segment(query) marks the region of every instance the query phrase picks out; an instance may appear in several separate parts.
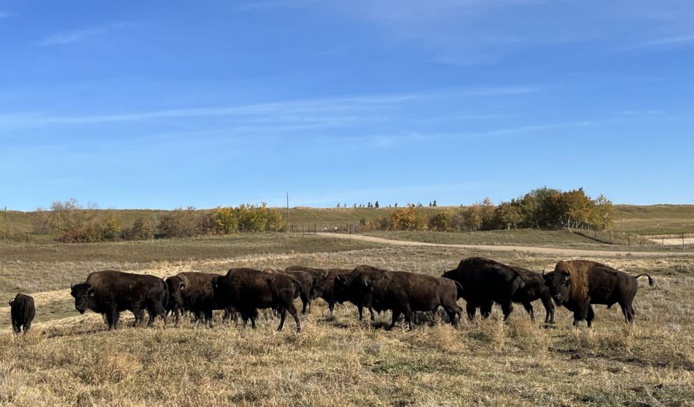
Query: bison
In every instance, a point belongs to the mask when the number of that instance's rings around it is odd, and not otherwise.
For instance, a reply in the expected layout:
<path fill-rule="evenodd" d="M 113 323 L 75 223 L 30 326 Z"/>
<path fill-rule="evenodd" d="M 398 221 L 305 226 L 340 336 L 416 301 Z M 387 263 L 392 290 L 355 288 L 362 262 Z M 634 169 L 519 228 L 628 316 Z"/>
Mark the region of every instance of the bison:
<path fill-rule="evenodd" d="M 359 321 L 363 320 L 363 308 L 367 307 L 370 313 L 371 321 L 375 320 L 374 307 L 380 312 L 384 310 L 377 301 L 374 306 L 373 295 L 372 290 L 354 290 L 353 282 L 359 279 L 368 278 L 372 285 L 386 274 L 388 270 L 366 265 L 357 266 L 357 267 L 349 273 L 341 274 L 337 274 L 334 280 L 333 290 L 336 297 L 349 301 L 356 305 L 358 309 Z"/>
<path fill-rule="evenodd" d="M 340 304 L 348 300 L 343 291 L 336 290 L 335 279 L 338 275 L 347 275 L 352 271 L 348 269 L 340 269 L 334 268 L 324 270 L 322 277 L 318 277 L 315 287 L 311 294 L 311 299 L 321 298 L 328 303 L 329 313 L 329 317 L 330 319 L 333 315 L 335 304 L 340 303 Z"/>
<path fill-rule="evenodd" d="M 165 281 L 155 276 L 129 273 L 113 270 L 104 270 L 90 273 L 86 282 L 71 286 L 71 294 L 75 300 L 75 307 L 82 315 L 88 308 L 105 316 L 110 330 L 116 329 L 121 311 L 130 310 L 135 316 L 135 326 L 139 323 L 142 318 L 143 311 L 147 310 L 149 314 L 148 326 L 152 325 L 156 316 L 161 316 L 166 323 L 166 313 L 165 306 L 168 302 L 168 288 Z"/>
<path fill-rule="evenodd" d="M 301 284 L 293 278 L 285 274 L 270 273 L 259 270 L 247 268 L 232 268 L 223 276 L 215 277 L 212 281 L 215 299 L 220 306 L 226 307 L 233 306 L 241 315 L 245 325 L 250 318 L 253 328 L 256 328 L 255 321 L 257 317 L 257 309 L 270 308 L 278 309 L 280 313 L 280 322 L 277 330 L 282 331 L 287 311 L 295 320 L 298 333 L 301 329 L 300 322 L 293 301 L 302 290 Z"/>
<path fill-rule="evenodd" d="M 171 299 L 169 303 L 174 302 L 175 304 L 169 304 L 169 308 L 174 308 L 175 321 L 177 326 L 178 320 L 177 310 L 184 310 L 194 313 L 196 323 L 203 318 L 208 327 L 212 326 L 213 311 L 219 309 L 224 309 L 215 302 L 212 280 L 221 275 L 214 273 L 190 272 L 182 272 L 175 276 L 166 279 L 170 292 Z M 232 320 L 235 315 L 231 309 L 228 314 Z"/>
<path fill-rule="evenodd" d="M 410 329 L 414 329 L 415 311 L 435 311 L 440 305 L 449 316 L 451 324 L 456 324 L 462 310 L 457 304 L 458 294 L 462 293 L 462 287 L 457 283 L 448 279 L 413 273 L 398 271 L 388 271 L 368 266 L 359 266 L 348 277 L 349 281 L 345 288 L 350 301 L 363 302 L 377 310 L 392 310 L 392 318 L 390 329 L 394 327 L 401 314 L 404 315 L 405 321 Z"/>
<path fill-rule="evenodd" d="M 522 274 L 516 269 L 493 260 L 481 257 L 470 257 L 461 261 L 456 269 L 444 272 L 442 276 L 456 281 L 463 286 L 462 297 L 466 302 L 466 311 L 469 319 L 474 320 L 476 309 L 480 307 L 483 318 L 487 318 L 491 312 L 494 301 L 501 305 L 505 321 L 512 311 L 514 298 L 526 303 L 529 296 L 520 292 L 526 285 Z"/>
<path fill-rule="evenodd" d="M 300 283 L 301 290 L 296 293 L 302 302 L 302 314 L 306 314 L 308 308 L 309 314 L 312 301 L 311 294 L 314 290 L 314 286 L 316 285 L 316 277 L 311 273 L 307 271 L 293 268 L 283 270 L 271 268 L 267 268 L 262 271 L 270 273 L 281 274 L 287 275 Z"/>
<path fill-rule="evenodd" d="M 608 266 L 594 261 L 582 260 L 575 260 L 571 261 L 559 261 L 556 265 L 554 271 L 544 275 L 545 281 L 558 307 L 562 305 L 574 313 L 573 325 L 575 326 L 584 319 L 590 328 L 595 315 L 591 304 L 603 304 L 609 307 L 616 303 L 620 304 L 626 322 L 633 323 L 635 311 L 632 304 L 638 288 L 637 279 L 643 276 L 648 277 L 649 285 L 653 286 L 653 280 L 647 273 L 632 276 Z"/>
<path fill-rule="evenodd" d="M 24 294 L 18 293 L 15 298 L 9 301 L 12 325 L 14 332 L 18 334 L 22 331 L 25 335 L 31 327 L 32 322 L 35 316 L 35 306 L 33 297 Z"/>
<path fill-rule="evenodd" d="M 541 274 L 536 272 L 519 267 L 513 266 L 509 266 L 518 272 L 523 280 L 525 285 L 517 290 L 512 297 L 512 302 L 521 303 L 529 314 L 533 322 L 535 320 L 534 311 L 532 304 L 533 301 L 540 299 L 545 309 L 545 324 L 554 324 L 554 306 L 549 288 L 546 286 L 545 281 Z M 486 306 L 481 308 L 481 314 L 488 316 L 491 311 L 491 303 Z"/>

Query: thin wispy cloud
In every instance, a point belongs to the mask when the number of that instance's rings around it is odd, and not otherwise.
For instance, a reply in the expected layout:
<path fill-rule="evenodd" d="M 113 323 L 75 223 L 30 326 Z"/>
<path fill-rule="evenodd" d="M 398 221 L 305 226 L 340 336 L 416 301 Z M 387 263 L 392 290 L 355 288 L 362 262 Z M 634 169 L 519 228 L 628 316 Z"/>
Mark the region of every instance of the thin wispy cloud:
<path fill-rule="evenodd" d="M 483 87 L 464 89 L 453 89 L 418 93 L 384 94 L 293 100 L 245 105 L 200 107 L 111 114 L 79 115 L 71 116 L 49 115 L 37 113 L 11 114 L 0 115 L 0 131 L 25 127 L 38 127 L 52 125 L 81 125 L 203 118 L 226 118 L 246 123 L 265 123 L 269 122 L 304 125 L 339 125 L 359 121 L 364 122 L 378 116 L 374 113 L 385 109 L 394 109 L 407 104 L 440 99 L 469 100 L 467 99 L 518 96 L 540 92 L 543 88 L 534 86 L 502 86 L 498 87 Z"/>
<path fill-rule="evenodd" d="M 691 35 L 686 35 L 667 37 L 646 41 L 636 44 L 627 48 L 632 49 L 660 49 L 665 48 L 686 47 L 694 45 L 694 34 L 689 34 Z"/>
<path fill-rule="evenodd" d="M 117 23 L 103 26 L 85 29 L 55 33 L 37 42 L 37 44 L 42 46 L 63 45 L 71 44 L 82 41 L 97 36 L 105 35 L 117 30 L 123 29 L 129 25 L 128 23 Z"/>

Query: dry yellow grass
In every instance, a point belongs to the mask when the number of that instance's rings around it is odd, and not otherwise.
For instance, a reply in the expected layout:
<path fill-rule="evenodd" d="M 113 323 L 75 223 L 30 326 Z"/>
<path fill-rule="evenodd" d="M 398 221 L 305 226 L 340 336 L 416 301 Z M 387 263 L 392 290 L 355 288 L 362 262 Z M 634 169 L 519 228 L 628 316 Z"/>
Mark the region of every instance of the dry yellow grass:
<path fill-rule="evenodd" d="M 488 321 L 462 322 L 458 329 L 442 323 L 424 324 L 410 333 L 401 328 L 383 330 L 389 315 L 381 315 L 376 324 L 357 321 L 355 307 L 348 304 L 337 307 L 334 320 L 326 320 L 327 308 L 321 300 L 316 301 L 313 313 L 303 318 L 301 334 L 296 335 L 290 323 L 280 334 L 274 331 L 278 321 L 261 319 L 257 331 L 217 322 L 211 330 L 182 323 L 177 329 L 158 322 L 154 328 L 128 326 L 133 316 L 124 312 L 122 329 L 109 333 L 100 316 L 90 313 L 81 316 L 73 309 L 68 283 L 85 278 L 88 272 L 108 266 L 162 276 L 192 270 L 224 273 L 230 266 L 283 267 L 293 264 L 348 268 L 361 264 L 438 275 L 466 256 L 482 255 L 537 270 L 550 269 L 561 256 L 557 254 L 518 252 L 488 252 L 444 247 L 390 246 L 323 251 L 318 240 L 307 240 L 316 247 L 292 251 L 281 240 L 274 249 L 264 241 L 259 252 L 251 246 L 232 257 L 183 258 L 154 256 L 139 262 L 82 258 L 78 261 L 16 260 L 4 256 L 0 265 L 0 292 L 13 292 L 19 285 L 36 298 L 38 315 L 30 334 L 18 337 L 11 333 L 8 306 L 0 308 L 0 406 L 74 405 L 85 406 L 221 406 L 335 406 L 339 405 L 412 406 L 446 406 L 491 405 L 526 406 L 620 405 L 667 406 L 693 405 L 694 389 L 694 256 L 593 258 L 632 273 L 650 272 L 657 282 L 655 287 L 642 286 L 636 298 L 636 326 L 626 326 L 618 307 L 597 306 L 594 329 L 571 328 L 572 315 L 565 309 L 557 310 L 557 325 L 548 327 L 530 321 L 522 307 L 517 306 L 508 323 L 503 322 L 497 307 Z M 206 242 L 190 241 L 186 254 Z M 537 303 L 538 322 L 543 320 L 542 307 Z"/>

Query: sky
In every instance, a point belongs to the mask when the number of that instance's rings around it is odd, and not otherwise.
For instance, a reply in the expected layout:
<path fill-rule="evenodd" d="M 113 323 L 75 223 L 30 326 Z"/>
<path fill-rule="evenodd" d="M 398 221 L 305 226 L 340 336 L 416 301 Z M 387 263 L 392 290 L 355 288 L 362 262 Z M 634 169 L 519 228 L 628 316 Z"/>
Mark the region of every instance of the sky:
<path fill-rule="evenodd" d="M 331 207 L 380 201 L 380 206 L 437 201 L 438 205 L 470 205 L 488 198 L 497 205 L 544 186 L 565 191 L 581 188 L 593 198 L 603 195 L 616 204 L 694 204 L 694 73 L 694 3 L 690 0 L 357 0 L 119 1 L 115 2 L 0 0 L 0 207 L 28 212 L 74 198 L 85 206 L 121 209 L 208 208 L 266 203 L 274 207 L 292 206 Z"/>

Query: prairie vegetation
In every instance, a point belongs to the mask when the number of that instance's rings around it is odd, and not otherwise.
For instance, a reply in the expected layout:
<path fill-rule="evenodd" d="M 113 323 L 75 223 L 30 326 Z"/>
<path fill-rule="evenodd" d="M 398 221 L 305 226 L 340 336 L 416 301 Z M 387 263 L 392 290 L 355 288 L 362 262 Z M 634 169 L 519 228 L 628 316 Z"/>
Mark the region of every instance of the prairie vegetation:
<path fill-rule="evenodd" d="M 538 232 L 506 239 L 524 245 L 556 243 L 554 253 L 536 254 L 520 251 L 493 251 L 440 246 L 395 246 L 320 236 L 298 236 L 282 234 L 243 234 L 224 237 L 69 245 L 57 243 L 0 243 L 0 294 L 4 305 L 18 290 L 34 296 L 38 313 L 30 334 L 18 337 L 11 333 L 8 306 L 0 306 L 0 405 L 116 405 L 120 406 L 197 405 L 329 406 L 340 405 L 450 406 L 467 405 L 691 405 L 694 395 L 694 255 L 669 256 L 614 255 L 589 257 L 633 274 L 647 272 L 656 279 L 656 287 L 642 285 L 636 297 L 636 326 L 625 325 L 618 307 L 597 306 L 594 329 L 571 328 L 572 315 L 565 309 L 557 309 L 555 326 L 544 326 L 542 305 L 535 303 L 537 321 L 532 324 L 522 307 L 516 306 L 508 323 L 504 324 L 497 306 L 488 321 L 462 322 L 457 329 L 422 314 L 422 325 L 410 333 L 402 328 L 384 330 L 389 315 L 380 315 L 375 323 L 357 321 L 355 307 L 347 303 L 337 307 L 335 319 L 327 319 L 327 308 L 321 300 L 314 302 L 314 313 L 302 317 L 302 332 L 297 335 L 290 326 L 280 333 L 274 331 L 277 321 L 261 319 L 257 331 L 216 321 L 213 329 L 195 328 L 187 322 L 176 328 L 158 322 L 154 328 L 131 328 L 132 315 L 124 312 L 121 329 L 109 333 L 101 317 L 93 313 L 78 315 L 69 293 L 70 282 L 82 281 L 90 271 L 111 268 L 166 277 L 185 270 L 224 273 L 229 267 L 282 268 L 292 264 L 349 268 L 361 264 L 435 275 L 456 266 L 462 257 L 480 255 L 539 271 L 551 269 L 564 250 L 578 243 Z"/>

